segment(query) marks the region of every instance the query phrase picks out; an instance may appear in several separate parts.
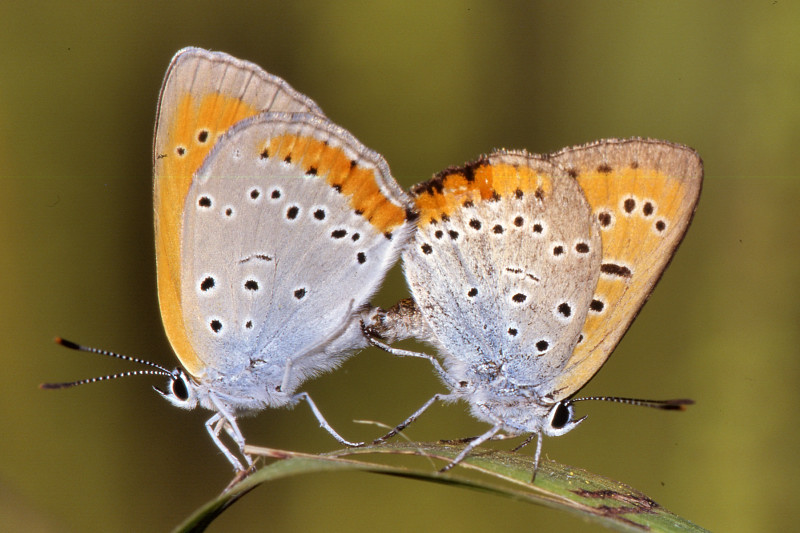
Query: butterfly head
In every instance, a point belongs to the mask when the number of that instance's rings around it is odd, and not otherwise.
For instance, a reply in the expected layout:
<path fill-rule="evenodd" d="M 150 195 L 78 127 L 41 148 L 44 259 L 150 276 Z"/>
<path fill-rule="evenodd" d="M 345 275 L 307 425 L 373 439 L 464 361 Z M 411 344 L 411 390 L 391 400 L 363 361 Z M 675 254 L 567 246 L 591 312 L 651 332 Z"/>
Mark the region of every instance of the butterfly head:
<path fill-rule="evenodd" d="M 45 383 L 39 386 L 45 389 L 60 389 L 139 375 L 153 375 L 164 376 L 168 378 L 168 385 L 165 391 L 154 387 L 157 392 L 175 406 L 185 409 L 193 409 L 199 404 L 208 403 L 203 401 L 208 394 L 204 394 L 205 389 L 182 368 L 177 368 L 171 371 L 164 367 L 150 361 L 113 352 L 81 345 L 62 338 L 57 338 L 56 343 L 73 350 L 92 353 L 132 362 L 149 368 L 124 372 L 70 382 L 52 383 Z"/>
<path fill-rule="evenodd" d="M 166 389 L 166 391 L 154 386 L 154 390 L 173 405 L 183 409 L 194 409 L 197 405 L 199 400 L 198 391 L 200 386 L 180 367 L 173 370 L 170 374 Z"/>
<path fill-rule="evenodd" d="M 549 436 L 559 436 L 567 433 L 579 425 L 586 417 L 576 418 L 571 401 L 565 400 L 556 402 L 548 397 L 537 394 L 534 388 L 512 385 L 507 382 L 505 387 L 486 387 L 482 394 L 480 388 L 471 393 L 482 398 L 473 397 L 469 400 L 474 415 L 490 423 L 500 422 L 506 431 L 513 434 L 543 434 Z"/>

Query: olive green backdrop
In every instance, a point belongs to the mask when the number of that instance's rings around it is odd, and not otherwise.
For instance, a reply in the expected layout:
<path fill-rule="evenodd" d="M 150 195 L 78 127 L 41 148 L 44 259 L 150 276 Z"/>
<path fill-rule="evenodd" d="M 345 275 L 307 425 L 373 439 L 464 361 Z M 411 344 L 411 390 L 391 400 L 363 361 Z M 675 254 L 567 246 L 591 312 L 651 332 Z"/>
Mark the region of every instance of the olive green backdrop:
<path fill-rule="evenodd" d="M 695 221 L 676 258 L 621 346 L 583 393 L 662 398 L 693 397 L 698 404 L 684 413 L 667 413 L 610 404 L 578 404 L 590 420 L 569 435 L 544 441 L 546 456 L 629 483 L 673 511 L 717 531 L 783 530 L 795 525 L 798 467 L 798 383 L 800 376 L 800 180 L 800 4 L 786 1 L 719 2 L 418 2 L 398 2 L 178 2 L 144 1 L 129 6 L 87 1 L 7 3 L 0 7 L 0 394 L 0 529 L 16 531 L 168 530 L 227 483 L 232 472 L 204 431 L 205 412 L 182 412 L 165 403 L 149 387 L 162 381 L 139 378 L 57 392 L 37 390 L 40 381 L 76 379 L 128 369 L 129 365 L 66 350 L 51 343 L 55 335 L 173 365 L 177 364 L 163 333 L 156 296 L 151 196 L 151 140 L 158 89 L 172 53 L 189 44 L 223 51 L 262 65 L 317 101 L 330 118 L 386 157 L 398 181 L 406 187 L 499 146 L 543 152 L 604 137 L 649 136 L 692 145 L 706 161 L 706 182 Z M 359 474 L 301 477 L 258 488 L 217 523 L 216 531 L 450 530 L 461 531 L 592 530 L 573 516 L 487 495 L 413 481 Z M 379 428 L 351 423 L 356 418 L 395 424 L 441 387 L 425 361 L 399 360 L 370 348 L 306 387 L 333 425 L 351 440 L 375 437 Z M 268 411 L 241 424 L 249 443 L 312 452 L 336 449 L 337 444 L 319 428 L 305 405 L 293 411 Z M 457 404 L 434 408 L 407 433 L 419 441 L 468 436 L 486 429 Z M 385 306 L 408 294 L 399 268 L 394 268 L 376 302 Z"/>

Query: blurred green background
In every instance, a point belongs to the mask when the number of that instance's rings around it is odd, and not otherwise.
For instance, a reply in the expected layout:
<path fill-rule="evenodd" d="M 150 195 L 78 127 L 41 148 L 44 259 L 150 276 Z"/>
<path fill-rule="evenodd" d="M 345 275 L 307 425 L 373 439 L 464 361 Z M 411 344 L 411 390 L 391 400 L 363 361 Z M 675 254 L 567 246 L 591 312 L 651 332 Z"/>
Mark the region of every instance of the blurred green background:
<path fill-rule="evenodd" d="M 0 146 L 2 250 L 0 254 L 0 377 L 0 529 L 13 531 L 166 530 L 224 487 L 232 473 L 202 427 L 208 412 L 182 412 L 166 404 L 149 387 L 162 381 L 139 378 L 59 392 L 38 391 L 41 381 L 75 379 L 124 370 L 127 365 L 65 350 L 52 343 L 54 335 L 172 365 L 177 364 L 163 333 L 156 297 L 151 195 L 151 140 L 158 89 L 172 53 L 187 44 L 222 50 L 265 67 L 317 101 L 330 118 L 386 157 L 398 181 L 406 187 L 499 146 L 543 152 L 604 137 L 649 136 L 692 145 L 705 159 L 706 181 L 694 225 L 651 299 L 612 358 L 582 393 L 662 398 L 692 397 L 698 405 L 679 414 L 598 403 L 577 406 L 590 419 L 573 433 L 544 441 L 547 457 L 626 482 L 682 516 L 714 531 L 779 531 L 796 526 L 799 433 L 796 419 L 800 370 L 800 170 L 800 3 L 782 1 L 722 2 L 406 2 L 140 2 L 127 5 L 85 1 L 6 3 L 0 8 Z M 302 477 L 261 487 L 225 514 L 212 530 L 458 530 L 594 529 L 573 516 L 491 496 L 419 482 L 353 473 Z M 306 386 L 331 423 L 349 439 L 372 438 L 380 429 L 351 423 L 354 418 L 397 423 L 441 387 L 425 361 L 399 360 L 371 348 Z M 293 411 L 271 410 L 241 424 L 250 444 L 314 452 L 336 449 L 337 445 L 317 424 L 305 405 Z M 463 437 L 486 429 L 457 404 L 432 408 L 407 434 L 417 440 Z M 400 270 L 395 267 L 375 302 L 386 306 L 407 294 Z"/>

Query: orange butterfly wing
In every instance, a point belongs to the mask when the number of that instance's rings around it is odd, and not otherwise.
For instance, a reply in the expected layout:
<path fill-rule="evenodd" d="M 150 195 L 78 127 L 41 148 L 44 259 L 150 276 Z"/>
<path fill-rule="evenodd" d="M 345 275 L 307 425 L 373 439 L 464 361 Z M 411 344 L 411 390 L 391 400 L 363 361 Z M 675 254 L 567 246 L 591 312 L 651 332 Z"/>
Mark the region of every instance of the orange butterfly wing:
<path fill-rule="evenodd" d="M 204 366 L 188 340 L 184 324 L 181 301 L 181 251 L 182 223 L 185 198 L 195 174 L 220 136 L 237 122 L 263 111 L 302 112 L 325 116 L 313 101 L 297 92 L 281 79 L 267 73 L 256 65 L 219 52 L 211 52 L 196 48 L 185 48 L 174 56 L 167 71 L 160 94 L 153 147 L 156 254 L 159 303 L 166 332 L 172 346 L 185 369 L 195 377 L 202 376 Z"/>
<path fill-rule="evenodd" d="M 661 141 L 638 139 L 621 140 L 611 139 L 562 150 L 549 156 L 577 179 L 600 225 L 602 244 L 601 273 L 579 342 L 561 374 L 554 380 L 553 389 L 556 401 L 569 397 L 588 382 L 608 358 L 649 296 L 688 229 L 701 191 L 703 168 L 701 159 L 692 148 Z"/>

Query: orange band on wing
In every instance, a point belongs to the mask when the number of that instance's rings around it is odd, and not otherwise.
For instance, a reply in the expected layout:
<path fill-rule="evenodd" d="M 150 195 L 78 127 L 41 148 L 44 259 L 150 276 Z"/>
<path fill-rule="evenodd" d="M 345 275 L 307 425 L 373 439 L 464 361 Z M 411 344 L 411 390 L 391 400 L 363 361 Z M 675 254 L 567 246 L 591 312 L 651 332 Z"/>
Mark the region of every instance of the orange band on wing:
<path fill-rule="evenodd" d="M 406 222 L 407 217 L 405 208 L 392 202 L 381 190 L 375 175 L 376 170 L 360 166 L 349 158 L 342 149 L 334 147 L 312 137 L 284 134 L 271 138 L 264 148 L 270 158 L 274 157 L 298 165 L 306 175 L 313 175 L 326 180 L 328 184 L 350 197 L 350 204 L 354 210 L 360 213 L 381 233 L 389 233 Z"/>
<path fill-rule="evenodd" d="M 167 143 L 162 152 L 155 154 L 155 198 L 156 250 L 159 300 L 163 323 L 172 347 L 185 369 L 195 377 L 202 375 L 204 364 L 192 347 L 186 335 L 180 298 L 181 278 L 180 272 L 181 258 L 182 219 L 185 200 L 194 175 L 219 137 L 235 123 L 259 112 L 238 98 L 217 93 L 208 94 L 199 99 L 188 93 L 181 97 L 173 113 L 174 121 L 165 125 Z"/>
<path fill-rule="evenodd" d="M 419 226 L 422 227 L 445 216 L 450 216 L 467 202 L 476 202 L 517 195 L 542 193 L 549 194 L 552 189 L 551 177 L 527 166 L 497 163 L 493 164 L 485 158 L 465 167 L 446 170 L 429 181 L 414 188 L 415 204 L 420 214 Z"/>

